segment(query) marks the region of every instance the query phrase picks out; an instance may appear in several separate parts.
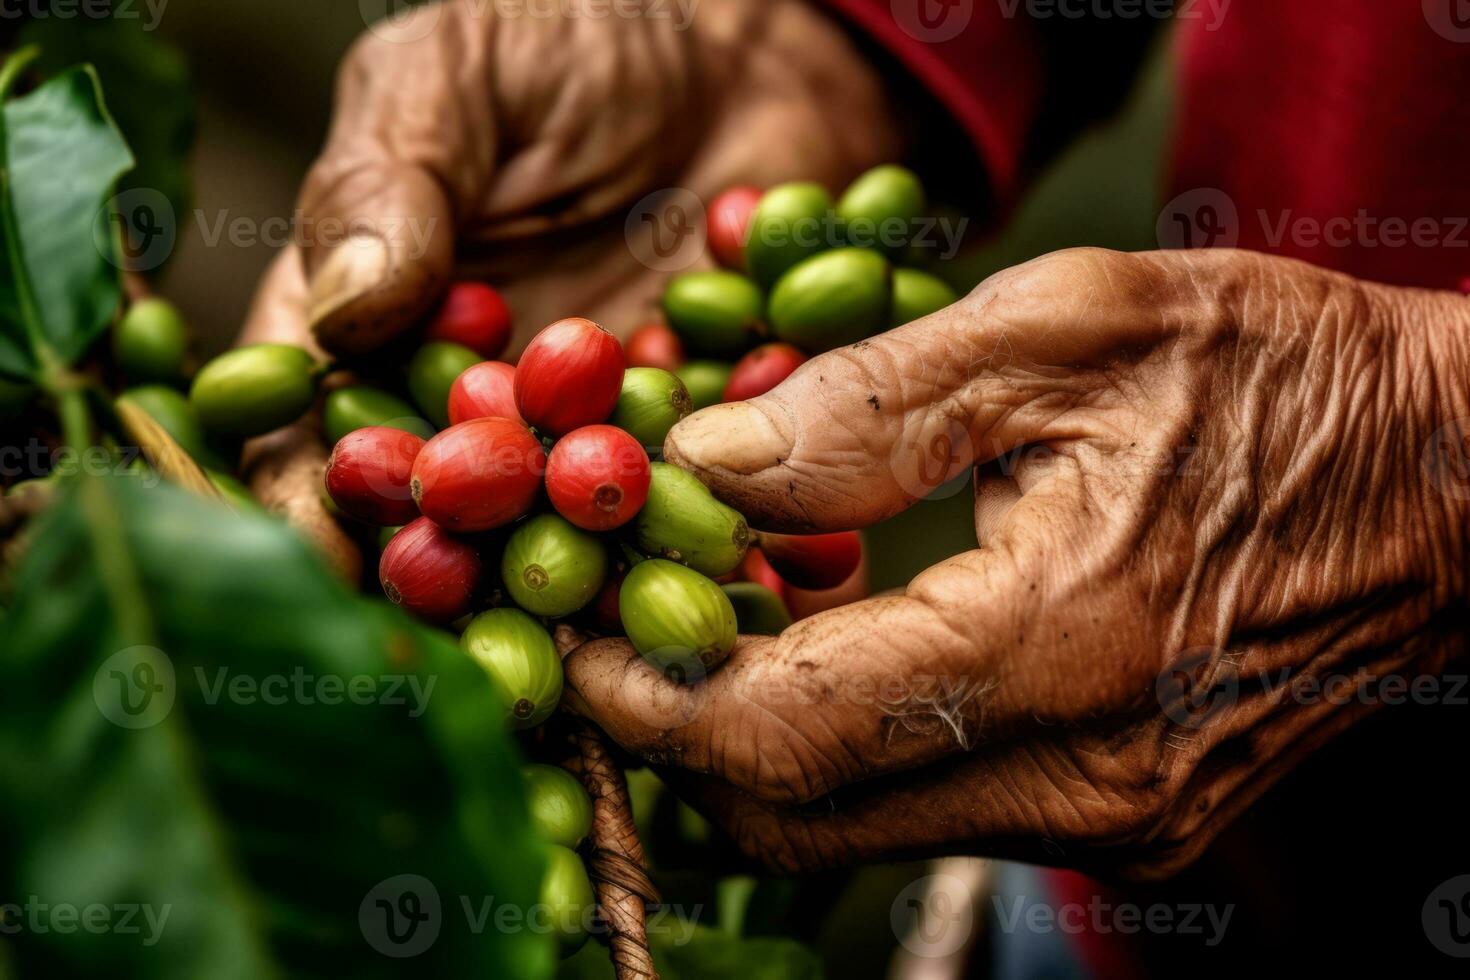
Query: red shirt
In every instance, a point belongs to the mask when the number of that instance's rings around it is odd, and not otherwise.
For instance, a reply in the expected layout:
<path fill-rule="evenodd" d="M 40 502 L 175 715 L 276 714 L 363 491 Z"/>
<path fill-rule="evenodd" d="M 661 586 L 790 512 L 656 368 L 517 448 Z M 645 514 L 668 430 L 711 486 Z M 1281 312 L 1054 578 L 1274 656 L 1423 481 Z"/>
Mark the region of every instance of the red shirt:
<path fill-rule="evenodd" d="M 1452 289 L 1470 272 L 1470 21 L 1456 0 L 1193 0 L 1174 24 L 1177 121 L 1171 153 L 1171 187 L 1161 189 L 1161 245 L 1231 245 L 1293 256 L 1368 279 Z M 891 52 L 944 105 L 969 136 L 986 164 L 997 200 L 1010 203 L 1022 189 L 1025 150 L 1045 85 L 1045 32 L 1026 16 L 1027 0 L 826 0 L 832 7 Z"/>

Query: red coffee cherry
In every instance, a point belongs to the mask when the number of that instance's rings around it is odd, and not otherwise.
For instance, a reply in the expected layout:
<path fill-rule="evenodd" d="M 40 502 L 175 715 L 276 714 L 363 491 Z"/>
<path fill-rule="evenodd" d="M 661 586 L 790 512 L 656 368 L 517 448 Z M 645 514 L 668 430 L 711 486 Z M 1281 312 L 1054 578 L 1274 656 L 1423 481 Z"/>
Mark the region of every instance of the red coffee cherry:
<path fill-rule="evenodd" d="M 457 343 L 474 351 L 485 359 L 499 358 L 509 344 L 513 331 L 511 311 L 499 291 L 483 283 L 466 281 L 453 284 L 449 288 L 442 303 L 426 331 L 426 340 Z"/>
<path fill-rule="evenodd" d="M 623 525 L 637 514 L 646 501 L 650 483 L 650 464 L 645 450 L 632 435 L 610 425 L 593 425 L 576 430 L 559 440 L 550 454 L 546 474 L 548 496 L 556 510 L 569 522 L 585 530 L 606 531 Z"/>
<path fill-rule="evenodd" d="M 735 186 L 717 195 L 707 209 L 707 241 L 710 250 L 721 265 L 732 270 L 744 271 L 744 248 L 751 216 L 764 193 L 761 189 L 751 186 Z"/>
<path fill-rule="evenodd" d="M 626 367 L 651 367 L 673 372 L 685 363 L 686 357 L 682 341 L 670 327 L 662 323 L 651 323 L 636 329 L 623 345 Z"/>
<path fill-rule="evenodd" d="M 327 463 L 325 478 L 327 492 L 340 510 L 356 519 L 382 526 L 403 525 L 416 518 L 419 512 L 409 489 L 413 464 L 426 443 L 417 435 L 394 428 L 375 426 L 354 430 L 337 442 Z"/>
<path fill-rule="evenodd" d="M 542 434 L 557 437 L 581 427 L 603 422 L 611 413 L 619 395 L 625 363 L 619 342 L 598 324 L 583 318 L 575 317 L 557 321 L 540 332 L 527 347 L 517 367 L 514 388 L 516 402 L 522 418 Z"/>
<path fill-rule="evenodd" d="M 513 388 L 516 368 L 512 365 L 498 361 L 485 361 L 466 369 L 455 381 L 450 390 L 448 402 L 448 414 L 452 425 L 479 418 L 500 417 L 524 424 L 515 403 Z"/>
<path fill-rule="evenodd" d="M 791 344 L 775 342 L 761 345 L 743 356 L 735 365 L 723 393 L 722 400 L 726 402 L 749 400 L 767 392 L 782 382 L 807 360 L 807 356 Z"/>
<path fill-rule="evenodd" d="M 545 474 L 546 456 L 541 444 L 522 424 L 502 418 L 482 418 L 461 423 L 439 433 L 425 445 L 414 464 L 410 488 L 422 514 L 456 533 L 481 531 L 505 525 L 529 512 L 537 497 Z"/>
<path fill-rule="evenodd" d="M 854 530 L 820 535 L 798 536 L 762 533 L 758 544 L 770 565 L 784 581 L 797 588 L 807 590 L 821 590 L 834 588 L 848 580 L 861 563 L 862 547 L 860 535 Z"/>
<path fill-rule="evenodd" d="M 387 545 L 380 562 L 380 582 L 390 601 L 429 621 L 440 623 L 453 621 L 471 611 L 473 600 L 481 578 L 482 566 L 478 552 L 469 544 L 454 537 L 427 518 L 418 518 L 398 532 Z"/>
<path fill-rule="evenodd" d="M 752 546 L 748 551 L 734 580 L 743 580 L 764 586 L 785 599 L 788 585 L 775 571 L 757 546 Z"/>

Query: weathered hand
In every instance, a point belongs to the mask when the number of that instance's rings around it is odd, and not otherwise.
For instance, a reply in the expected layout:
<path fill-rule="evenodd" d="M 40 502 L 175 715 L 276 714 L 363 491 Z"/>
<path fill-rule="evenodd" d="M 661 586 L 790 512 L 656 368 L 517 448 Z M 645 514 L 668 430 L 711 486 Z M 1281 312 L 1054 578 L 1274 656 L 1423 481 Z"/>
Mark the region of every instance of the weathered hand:
<path fill-rule="evenodd" d="M 926 490 L 976 464 L 976 548 L 920 574 L 905 591 L 820 614 L 771 639 L 747 638 L 707 682 L 682 689 L 661 677 L 620 640 L 589 643 L 567 660 L 570 700 L 624 746 L 649 758 L 753 854 L 786 871 L 910 853 L 961 850 L 1104 868 L 1137 876 L 1165 875 L 1197 857 L 1221 828 L 1295 763 L 1381 702 L 1374 679 L 1434 674 L 1465 646 L 1467 486 L 1446 488 L 1421 463 L 1446 424 L 1469 428 L 1470 303 L 1458 296 L 1370 285 L 1292 261 L 1227 250 L 1129 255 L 1085 250 L 1055 254 L 995 276 L 956 306 L 883 336 L 814 359 L 769 396 L 699 412 L 671 432 L 665 451 L 762 527 L 804 530 L 862 527 L 901 511 Z"/>
<path fill-rule="evenodd" d="M 633 206 L 652 192 L 679 187 L 706 201 L 728 185 L 812 178 L 836 186 L 896 153 L 897 137 L 876 75 L 837 26 L 799 0 L 703 0 L 694 6 L 649 1 L 635 17 L 626 3 L 616 9 L 506 12 L 504 6 L 468 0 L 426 6 L 364 36 L 342 66 L 334 127 L 300 195 L 300 246 L 285 249 L 262 285 L 241 340 L 311 343 L 346 357 L 368 354 L 421 318 L 455 275 L 484 278 L 505 292 L 524 338 L 552 320 L 571 315 L 590 316 L 619 333 L 653 313 L 668 270 L 631 247 L 623 225 Z M 336 553 L 349 546 L 317 501 L 323 452 L 312 434 L 298 427 L 256 445 L 251 457 L 254 490 Z"/>

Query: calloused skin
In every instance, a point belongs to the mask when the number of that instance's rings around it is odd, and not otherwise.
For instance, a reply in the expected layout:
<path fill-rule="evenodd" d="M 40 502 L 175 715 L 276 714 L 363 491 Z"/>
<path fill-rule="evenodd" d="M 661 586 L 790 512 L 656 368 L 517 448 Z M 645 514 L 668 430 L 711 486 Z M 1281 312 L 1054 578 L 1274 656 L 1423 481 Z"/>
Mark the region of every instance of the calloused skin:
<path fill-rule="evenodd" d="M 815 358 L 768 396 L 695 414 L 674 429 L 664 450 L 762 528 L 807 532 L 863 527 L 899 512 L 949 477 L 976 469 L 976 547 L 921 574 L 902 592 L 819 613 L 772 639 L 746 638 L 708 680 L 684 686 L 658 675 L 622 640 L 593 641 L 567 657 L 568 704 L 645 759 L 755 857 L 784 872 L 944 851 L 985 852 L 1156 878 L 1179 869 L 1291 766 L 1382 703 L 1366 693 L 1376 678 L 1438 673 L 1465 649 L 1467 490 L 1424 462 L 1443 444 L 1458 452 L 1470 423 L 1470 304 L 1459 296 L 1368 284 L 1296 262 L 1236 251 L 1124 254 L 1077 249 L 999 273 L 950 309 L 868 341 Z M 623 238 L 621 217 L 644 190 L 677 183 L 706 197 L 726 184 L 809 177 L 835 184 L 892 152 L 894 133 L 873 77 L 835 28 L 798 4 L 773 2 L 743 29 L 730 28 L 752 5 L 705 0 L 686 38 L 659 34 L 656 23 L 463 22 L 455 5 L 422 42 L 366 41 L 348 60 L 334 134 L 302 197 L 309 215 L 439 214 L 453 231 L 413 258 L 392 242 L 284 255 L 265 285 L 246 336 L 301 341 L 309 330 L 337 352 L 367 351 L 411 323 L 455 270 L 470 268 L 505 287 L 525 331 L 572 312 L 627 329 L 647 312 L 665 274 L 638 265 Z M 839 110 L 870 121 L 863 144 L 833 148 L 822 120 Z M 305 453 L 301 432 L 275 438 Z M 287 451 L 264 441 L 259 459 Z"/>
<path fill-rule="evenodd" d="M 631 207 L 651 193 L 678 189 L 669 202 L 708 201 L 728 186 L 811 178 L 835 187 L 898 153 L 900 133 L 877 76 L 839 27 L 798 0 L 701 0 L 687 18 L 678 4 L 650 3 L 651 17 L 497 16 L 503 5 L 470 0 L 431 5 L 363 34 L 341 66 L 332 131 L 299 196 L 302 245 L 283 250 L 261 284 L 239 341 L 305 344 L 321 356 L 364 357 L 420 321 L 452 279 L 472 277 L 495 283 L 516 315 L 518 346 L 551 321 L 572 314 L 588 316 L 622 336 L 654 316 L 667 275 L 657 256 L 632 248 L 624 224 Z M 317 472 L 327 459 L 313 420 L 255 442 L 245 454 L 246 475 L 255 494 L 289 515 L 346 577 L 355 581 L 362 558 L 319 501 Z M 685 234 L 682 245 L 695 258 L 703 240 Z"/>

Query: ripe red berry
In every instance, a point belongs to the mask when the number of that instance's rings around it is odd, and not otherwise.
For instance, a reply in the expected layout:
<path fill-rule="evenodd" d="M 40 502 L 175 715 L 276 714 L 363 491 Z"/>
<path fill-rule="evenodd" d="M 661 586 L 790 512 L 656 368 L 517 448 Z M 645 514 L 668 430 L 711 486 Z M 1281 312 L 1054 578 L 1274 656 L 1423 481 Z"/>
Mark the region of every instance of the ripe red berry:
<path fill-rule="evenodd" d="M 493 359 L 501 355 L 511 340 L 513 328 L 510 310 L 500 293 L 488 285 L 476 282 L 459 282 L 450 286 L 440 307 L 426 332 L 426 340 L 457 343 L 474 351 L 484 358 Z"/>
<path fill-rule="evenodd" d="M 547 459 L 541 444 L 522 424 L 502 418 L 483 418 L 461 423 L 439 433 L 425 445 L 414 464 L 410 486 L 422 514 L 444 527 L 459 532 L 481 531 L 507 524 L 529 511 L 541 488 Z"/>
<path fill-rule="evenodd" d="M 448 402 L 448 415 L 452 425 L 479 418 L 500 417 L 525 424 L 516 407 L 513 388 L 516 368 L 512 365 L 498 361 L 484 361 L 469 368 L 459 375 L 451 387 Z"/>
<path fill-rule="evenodd" d="M 817 535 L 797 536 L 763 533 L 760 537 L 760 547 L 770 565 L 783 580 L 799 589 L 820 590 L 834 588 L 846 582 L 858 568 L 862 555 L 861 538 L 857 532 L 849 531 Z"/>
<path fill-rule="evenodd" d="M 575 317 L 556 321 L 540 332 L 527 347 L 517 367 L 514 388 L 516 402 L 522 418 L 544 435 L 561 436 L 583 426 L 603 422 L 611 413 L 619 396 L 625 365 L 622 350 L 617 340 L 598 324 L 583 318 Z"/>
<path fill-rule="evenodd" d="M 598 593 L 585 609 L 588 622 L 592 629 L 604 635 L 621 635 L 623 631 L 619 604 L 621 588 L 628 571 L 627 566 L 620 565 L 611 571 Z"/>
<path fill-rule="evenodd" d="M 685 363 L 685 353 L 681 339 L 670 327 L 662 323 L 652 323 L 638 328 L 628 338 L 624 345 L 626 367 L 651 367 L 673 372 Z"/>
<path fill-rule="evenodd" d="M 707 239 L 710 250 L 721 265 L 729 269 L 744 270 L 743 252 L 751 216 L 764 193 L 761 189 L 750 186 L 734 186 L 716 196 L 709 206 L 707 213 Z"/>
<path fill-rule="evenodd" d="M 774 570 L 761 551 L 759 547 L 750 547 L 738 573 L 738 578 L 764 586 L 785 599 L 788 585 Z"/>
<path fill-rule="evenodd" d="M 475 548 L 451 535 L 427 518 L 418 518 L 399 531 L 386 546 L 380 561 L 380 581 L 387 597 L 393 602 L 423 618 L 435 622 L 449 622 L 469 612 L 482 575 L 481 559 Z"/>
<path fill-rule="evenodd" d="M 426 442 L 420 436 L 401 430 L 381 425 L 354 430 L 337 442 L 327 463 L 325 479 L 327 492 L 341 511 L 362 521 L 382 526 L 403 525 L 419 515 L 410 490 L 411 468 Z"/>
<path fill-rule="evenodd" d="M 722 400 L 726 402 L 749 400 L 767 392 L 782 382 L 807 360 L 806 355 L 790 344 L 778 342 L 761 345 L 743 356 L 735 365 L 724 390 Z"/>
<path fill-rule="evenodd" d="M 646 502 L 650 483 L 650 466 L 646 451 L 632 435 L 610 425 L 592 425 L 574 431 L 557 442 L 549 457 L 546 474 L 548 496 L 556 510 L 568 521 L 584 530 L 605 531 L 621 526 L 634 517 Z"/>

